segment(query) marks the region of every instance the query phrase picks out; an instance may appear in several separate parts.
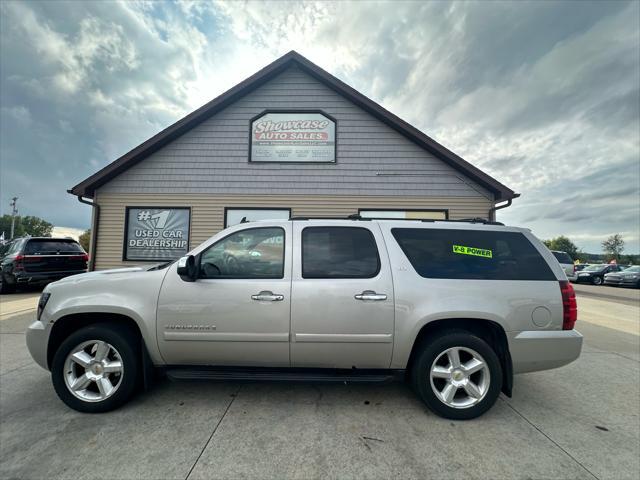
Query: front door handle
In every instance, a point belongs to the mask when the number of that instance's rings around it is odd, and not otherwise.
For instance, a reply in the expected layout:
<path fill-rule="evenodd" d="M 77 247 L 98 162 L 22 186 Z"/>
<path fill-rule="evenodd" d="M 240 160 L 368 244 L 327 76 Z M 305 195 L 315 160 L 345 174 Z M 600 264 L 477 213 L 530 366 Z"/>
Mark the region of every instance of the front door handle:
<path fill-rule="evenodd" d="M 253 295 L 251 295 L 252 300 L 261 301 L 281 301 L 284 299 L 284 295 L 279 294 L 275 294 L 270 291 L 262 291 L 257 294 Z"/>
<path fill-rule="evenodd" d="M 361 294 L 357 294 L 353 297 L 358 300 L 367 300 L 380 301 L 388 299 L 386 294 L 379 294 L 374 291 L 370 290 L 365 290 Z"/>

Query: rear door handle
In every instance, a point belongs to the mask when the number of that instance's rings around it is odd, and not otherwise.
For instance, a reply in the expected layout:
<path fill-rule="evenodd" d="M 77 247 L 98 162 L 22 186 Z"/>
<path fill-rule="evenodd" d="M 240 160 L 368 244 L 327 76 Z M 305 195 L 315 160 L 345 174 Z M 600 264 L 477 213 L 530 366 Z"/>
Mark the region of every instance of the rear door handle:
<path fill-rule="evenodd" d="M 274 294 L 270 291 L 262 291 L 257 294 L 251 295 L 252 300 L 261 301 L 281 301 L 284 299 L 284 295 L 278 294 Z"/>
<path fill-rule="evenodd" d="M 357 294 L 353 297 L 358 300 L 367 300 L 380 301 L 388 299 L 386 294 L 379 294 L 374 291 L 369 290 L 365 290 L 361 294 Z"/>

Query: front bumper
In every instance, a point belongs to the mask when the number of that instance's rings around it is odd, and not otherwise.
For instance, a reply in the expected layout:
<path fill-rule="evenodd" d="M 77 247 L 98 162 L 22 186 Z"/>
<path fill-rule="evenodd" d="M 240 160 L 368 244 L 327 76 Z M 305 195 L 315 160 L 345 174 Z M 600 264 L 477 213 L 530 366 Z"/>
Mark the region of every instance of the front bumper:
<path fill-rule="evenodd" d="M 577 359 L 580 355 L 583 341 L 583 336 L 575 330 L 555 330 L 553 331 L 535 331 L 507 332 L 507 337 L 514 373 L 523 373 L 551 369 L 563 366 Z"/>
<path fill-rule="evenodd" d="M 587 276 L 583 276 L 577 275 L 574 281 L 577 283 L 592 283 L 593 278 L 591 275 Z"/>
<path fill-rule="evenodd" d="M 51 323 L 44 324 L 46 323 L 36 320 L 30 324 L 26 332 L 26 341 L 27 347 L 32 357 L 38 365 L 45 369 L 49 370 L 47 359 L 47 352 L 49 337 L 51 329 Z"/>
<path fill-rule="evenodd" d="M 640 285 L 640 279 L 625 278 L 619 279 L 621 278 L 616 278 L 612 279 L 606 277 L 604 282 L 606 285 L 619 286 L 623 286 L 634 287 Z"/>

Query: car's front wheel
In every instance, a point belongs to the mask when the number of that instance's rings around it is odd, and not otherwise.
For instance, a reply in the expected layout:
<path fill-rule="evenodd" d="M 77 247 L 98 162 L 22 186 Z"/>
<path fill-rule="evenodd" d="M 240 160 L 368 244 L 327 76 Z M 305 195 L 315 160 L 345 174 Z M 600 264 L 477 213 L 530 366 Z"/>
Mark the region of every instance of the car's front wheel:
<path fill-rule="evenodd" d="M 5 278 L 3 274 L 0 273 L 0 293 L 4 294 L 7 293 L 11 293 L 15 291 L 15 283 L 8 283 Z"/>
<path fill-rule="evenodd" d="M 125 326 L 108 323 L 101 323 L 88 326 L 73 333 L 62 343 L 54 355 L 51 372 L 53 385 L 59 398 L 70 407 L 80 412 L 93 413 L 105 412 L 117 408 L 128 401 L 134 392 L 139 378 L 139 361 L 136 352 L 136 335 Z"/>
<path fill-rule="evenodd" d="M 592 279 L 592 283 L 595 285 L 601 285 L 603 283 L 603 279 L 601 277 L 595 276 Z"/>
<path fill-rule="evenodd" d="M 412 368 L 412 380 L 415 388 L 421 398 L 432 411 L 442 417 L 459 420 L 476 418 L 491 408 L 497 399 L 502 387 L 502 370 L 500 361 L 490 345 L 482 339 L 469 332 L 462 330 L 449 330 L 429 339 L 423 344 Z"/>

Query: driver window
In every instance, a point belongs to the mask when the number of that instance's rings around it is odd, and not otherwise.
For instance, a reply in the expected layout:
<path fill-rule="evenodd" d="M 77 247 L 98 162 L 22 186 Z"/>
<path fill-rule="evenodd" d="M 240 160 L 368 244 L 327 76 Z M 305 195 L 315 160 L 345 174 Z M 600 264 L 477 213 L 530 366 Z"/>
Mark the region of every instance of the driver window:
<path fill-rule="evenodd" d="M 284 268 L 284 229 L 276 227 L 248 229 L 236 232 L 226 237 L 210 247 L 201 255 L 199 278 L 207 279 L 222 278 L 249 279 L 272 278 L 283 278 Z"/>

